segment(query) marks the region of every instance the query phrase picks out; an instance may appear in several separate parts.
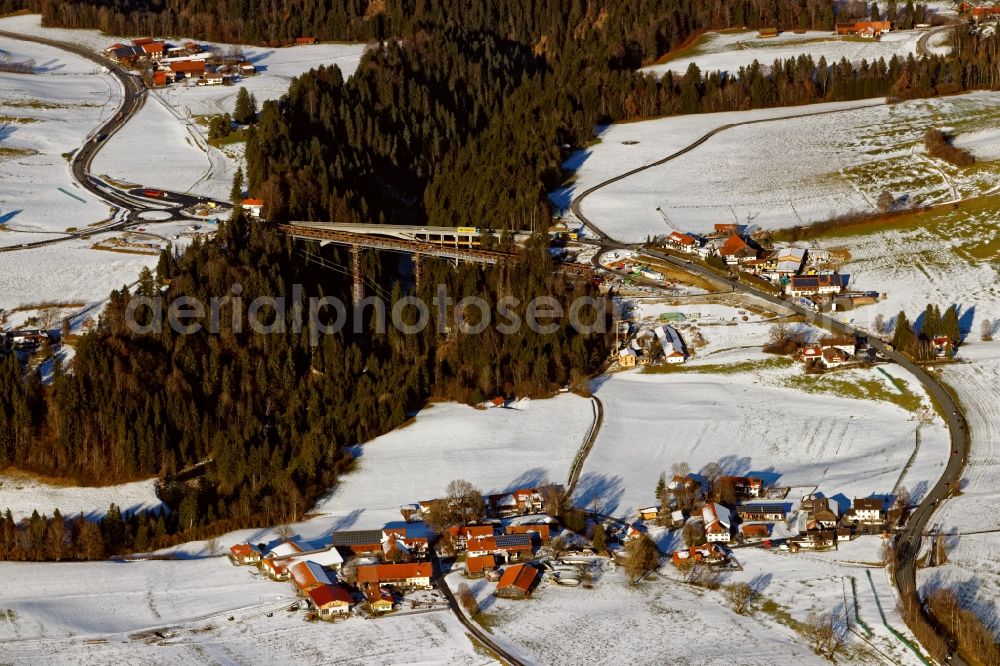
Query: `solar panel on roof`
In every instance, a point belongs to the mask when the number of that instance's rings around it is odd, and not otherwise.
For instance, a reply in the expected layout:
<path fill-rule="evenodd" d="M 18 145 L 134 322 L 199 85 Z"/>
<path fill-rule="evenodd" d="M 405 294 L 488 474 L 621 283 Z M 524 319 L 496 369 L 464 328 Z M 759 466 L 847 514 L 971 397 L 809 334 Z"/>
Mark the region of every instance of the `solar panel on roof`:
<path fill-rule="evenodd" d="M 355 530 L 353 531 L 344 531 L 332 532 L 331 537 L 333 546 L 347 546 L 376 544 L 381 543 L 383 533 L 379 530 Z"/>
<path fill-rule="evenodd" d="M 512 535 L 499 535 L 495 537 L 496 541 L 495 541 L 497 548 L 502 548 L 518 546 L 531 546 L 531 539 L 530 535 L 524 534 L 514 534 Z"/>

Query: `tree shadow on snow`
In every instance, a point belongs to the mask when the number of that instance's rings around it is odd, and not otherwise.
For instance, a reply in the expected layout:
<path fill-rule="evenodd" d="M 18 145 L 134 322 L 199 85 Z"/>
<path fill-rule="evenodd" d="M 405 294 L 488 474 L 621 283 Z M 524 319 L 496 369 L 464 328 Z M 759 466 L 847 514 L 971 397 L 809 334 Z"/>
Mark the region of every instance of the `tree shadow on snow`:
<path fill-rule="evenodd" d="M 574 498 L 576 504 L 587 509 L 595 507 L 598 512 L 604 514 L 615 514 L 619 508 L 624 491 L 624 483 L 622 477 L 589 472 L 583 474 L 578 482 Z"/>

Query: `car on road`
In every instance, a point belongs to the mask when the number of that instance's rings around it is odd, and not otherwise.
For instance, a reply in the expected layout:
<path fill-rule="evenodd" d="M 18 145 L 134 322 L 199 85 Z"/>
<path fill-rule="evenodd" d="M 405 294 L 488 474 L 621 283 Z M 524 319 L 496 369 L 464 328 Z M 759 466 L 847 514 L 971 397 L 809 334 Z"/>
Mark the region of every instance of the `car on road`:
<path fill-rule="evenodd" d="M 162 197 L 164 193 L 162 191 L 155 189 L 144 189 L 143 194 L 148 197 Z"/>
<path fill-rule="evenodd" d="M 100 142 L 104 141 L 107 137 L 108 136 L 106 133 L 102 133 L 96 137 L 96 142 Z"/>

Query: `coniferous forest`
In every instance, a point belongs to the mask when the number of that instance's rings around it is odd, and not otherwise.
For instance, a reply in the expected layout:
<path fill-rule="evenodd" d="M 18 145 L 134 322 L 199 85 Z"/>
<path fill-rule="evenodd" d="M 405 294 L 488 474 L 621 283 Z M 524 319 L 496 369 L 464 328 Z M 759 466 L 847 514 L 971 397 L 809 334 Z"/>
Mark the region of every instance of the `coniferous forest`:
<path fill-rule="evenodd" d="M 957 30 L 954 56 L 858 63 L 814 61 L 808 56 L 746 68 L 729 76 L 689 69 L 685 76 L 638 75 L 633 68 L 709 27 L 748 24 L 832 28 L 834 4 L 771 0 L 669 0 L 592 2 L 561 0 L 499 0 L 471 3 L 454 0 L 334 0 L 328 3 L 78 2 L 51 0 L 42 7 L 47 24 L 94 26 L 116 33 L 181 34 L 244 42 L 281 40 L 309 33 L 322 38 L 386 39 L 367 54 L 356 75 L 346 80 L 337 67 L 321 68 L 296 79 L 284 99 L 265 103 L 248 136 L 246 177 L 250 193 L 265 199 L 268 220 L 415 222 L 508 230 L 545 229 L 552 216 L 546 194 L 563 180 L 560 165 L 567 152 L 588 143 L 598 123 L 660 115 L 728 110 L 883 96 L 909 99 L 1000 84 L 1000 39 Z M 258 296 L 290 296 L 296 283 L 310 296 L 333 295 L 350 302 L 349 258 L 342 250 L 293 243 L 267 223 L 252 223 L 237 214 L 210 243 L 196 243 L 181 256 L 163 255 L 155 272 L 144 273 L 136 289 L 114 291 L 95 331 L 81 337 L 71 373 L 57 368 L 50 387 L 9 359 L 0 368 L 0 464 L 88 483 L 111 483 L 159 475 L 170 515 L 124 517 L 112 509 L 96 530 L 71 518 L 38 516 L 22 526 L 3 520 L 0 558 L 57 559 L 45 536 L 60 530 L 74 534 L 71 546 L 57 557 L 91 558 L 203 537 L 240 526 L 270 525 L 299 518 L 352 465 L 346 448 L 397 427 L 432 397 L 472 402 L 495 395 L 545 395 L 566 384 L 581 387 L 601 366 L 609 345 L 603 333 L 578 333 L 563 322 L 553 335 L 484 333 L 476 335 L 430 327 L 417 335 L 373 331 L 372 317 L 314 345 L 287 320 L 284 332 L 267 335 L 223 326 L 220 333 L 177 334 L 168 325 L 154 335 L 137 335 L 124 325 L 130 295 L 193 296 L 204 302 L 241 286 L 244 303 Z M 554 273 L 544 234 L 536 236 L 517 263 L 487 268 L 427 260 L 421 296 L 430 303 L 433 285 L 445 284 L 454 299 L 477 294 L 490 303 L 513 294 L 524 304 L 535 295 L 551 295 L 564 305 L 578 295 L 596 295 L 591 284 Z M 400 273 L 398 256 L 365 252 L 365 275 L 394 302 L 414 288 Z M 913 22 L 923 9 L 900 2 L 896 18 Z"/>

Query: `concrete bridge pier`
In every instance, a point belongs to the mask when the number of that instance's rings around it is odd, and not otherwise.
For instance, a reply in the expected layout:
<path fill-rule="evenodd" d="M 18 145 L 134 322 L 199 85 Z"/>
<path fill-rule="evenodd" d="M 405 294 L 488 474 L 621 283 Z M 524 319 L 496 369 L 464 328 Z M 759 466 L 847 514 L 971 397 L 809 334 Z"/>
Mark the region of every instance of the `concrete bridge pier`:
<path fill-rule="evenodd" d="M 352 275 L 353 280 L 352 291 L 352 298 L 354 305 L 359 305 L 364 298 L 363 276 L 361 264 L 361 248 L 355 245 L 350 247 Z"/>
<path fill-rule="evenodd" d="M 419 290 L 423 283 L 423 268 L 422 255 L 416 252 L 413 256 L 415 283 L 416 289 Z"/>

